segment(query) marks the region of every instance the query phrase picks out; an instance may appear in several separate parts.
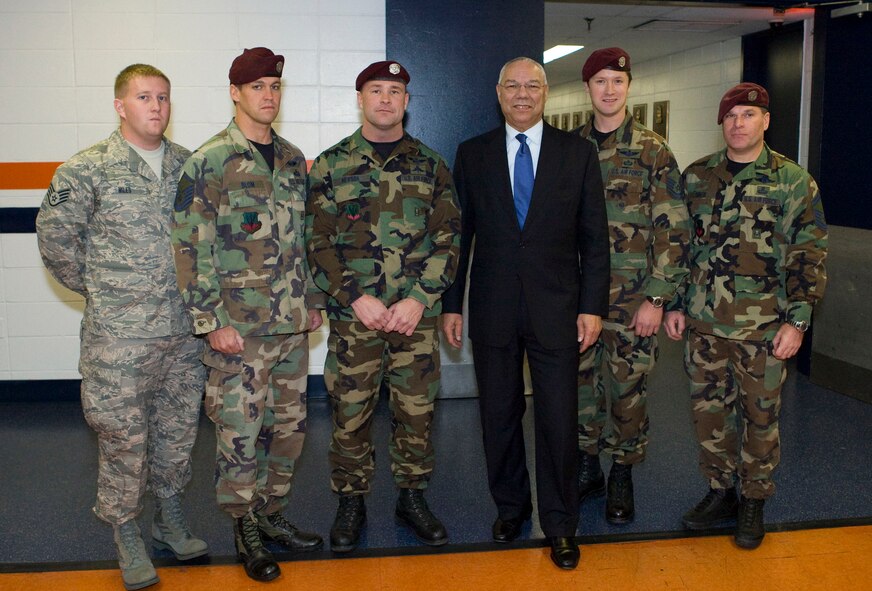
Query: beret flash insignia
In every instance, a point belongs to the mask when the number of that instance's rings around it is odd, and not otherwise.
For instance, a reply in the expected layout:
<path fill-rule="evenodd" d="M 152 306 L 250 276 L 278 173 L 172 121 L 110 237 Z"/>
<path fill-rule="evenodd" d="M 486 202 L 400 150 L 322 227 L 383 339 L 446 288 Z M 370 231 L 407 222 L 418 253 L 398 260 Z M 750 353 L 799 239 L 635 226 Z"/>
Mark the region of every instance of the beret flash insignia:
<path fill-rule="evenodd" d="M 751 101 L 756 101 L 758 96 L 758 94 L 756 90 L 751 90 L 748 94 L 748 100 Z"/>
<path fill-rule="evenodd" d="M 624 56 L 620 56 L 618 60 L 618 66 L 622 68 L 625 66 L 626 62 L 626 58 Z"/>
<path fill-rule="evenodd" d="M 395 63 L 391 63 L 389 67 L 389 72 L 394 75 L 396 75 L 400 73 L 400 68 L 399 64 Z"/>

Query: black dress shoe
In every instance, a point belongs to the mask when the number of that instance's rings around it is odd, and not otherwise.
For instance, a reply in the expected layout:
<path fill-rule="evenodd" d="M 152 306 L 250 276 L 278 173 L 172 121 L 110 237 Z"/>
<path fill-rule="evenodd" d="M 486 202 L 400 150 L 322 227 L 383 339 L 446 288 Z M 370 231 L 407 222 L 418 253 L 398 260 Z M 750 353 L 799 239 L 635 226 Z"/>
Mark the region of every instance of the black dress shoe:
<path fill-rule="evenodd" d="M 363 495 L 344 495 L 339 497 L 339 504 L 333 525 L 330 532 L 330 542 L 331 550 L 335 552 L 350 552 L 356 547 L 364 525 L 366 521 L 366 510 Z"/>
<path fill-rule="evenodd" d="M 287 521 L 281 513 L 277 512 L 269 515 L 256 514 L 259 526 L 263 539 L 270 540 L 278 543 L 290 550 L 300 552 L 317 550 L 322 546 L 323 540 L 319 535 L 302 531 Z"/>
<path fill-rule="evenodd" d="M 625 524 L 633 520 L 635 514 L 633 485 L 631 475 L 632 465 L 625 465 L 613 463 L 608 482 L 608 491 L 606 505 L 606 518 L 609 523 L 616 524 Z"/>
<path fill-rule="evenodd" d="M 243 561 L 246 574 L 251 578 L 260 582 L 266 582 L 276 579 L 280 574 L 280 568 L 270 552 L 264 547 L 258 525 L 257 518 L 251 513 L 234 520 L 234 535 L 238 558 Z"/>
<path fill-rule="evenodd" d="M 692 530 L 707 529 L 716 525 L 735 519 L 737 515 L 738 499 L 734 488 L 726 489 L 710 489 L 706 496 L 693 508 L 683 515 L 682 520 L 685 527 Z"/>
<path fill-rule="evenodd" d="M 605 491 L 605 479 L 600 464 L 599 456 L 585 453 L 587 452 L 580 451 L 578 459 L 578 471 L 579 503 L 584 502 L 588 497 L 592 498 L 602 495 Z"/>
<path fill-rule="evenodd" d="M 550 556 L 555 565 L 562 569 L 571 570 L 577 567 L 580 557 L 580 551 L 574 537 L 564 537 L 558 536 L 549 538 L 551 549 Z"/>
<path fill-rule="evenodd" d="M 492 528 L 493 541 L 500 543 L 507 543 L 516 539 L 520 534 L 524 524 L 531 517 L 532 509 L 523 512 L 523 513 L 517 517 L 504 519 L 499 516 L 495 521 Z"/>
<path fill-rule="evenodd" d="M 440 520 L 430 510 L 423 495 L 423 490 L 417 489 L 401 488 L 395 509 L 395 519 L 398 524 L 408 527 L 420 542 L 432 546 L 442 546 L 448 542 L 447 532 Z"/>

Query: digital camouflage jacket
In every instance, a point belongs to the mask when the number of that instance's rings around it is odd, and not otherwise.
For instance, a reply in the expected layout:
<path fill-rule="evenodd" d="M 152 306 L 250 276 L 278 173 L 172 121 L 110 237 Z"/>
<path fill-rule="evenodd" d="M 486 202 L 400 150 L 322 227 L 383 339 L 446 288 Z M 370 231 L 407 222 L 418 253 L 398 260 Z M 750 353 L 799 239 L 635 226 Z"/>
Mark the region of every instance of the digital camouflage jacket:
<path fill-rule="evenodd" d="M 57 169 L 37 217 L 36 228 L 40 253 L 49 272 L 64 286 L 84 296 L 86 303 L 82 327 L 90 333 L 121 338 L 147 338 L 186 334 L 191 328 L 176 282 L 170 240 L 172 208 L 181 167 L 190 154 L 188 150 L 165 139 L 161 181 L 117 129 L 110 137 L 78 153 Z"/>

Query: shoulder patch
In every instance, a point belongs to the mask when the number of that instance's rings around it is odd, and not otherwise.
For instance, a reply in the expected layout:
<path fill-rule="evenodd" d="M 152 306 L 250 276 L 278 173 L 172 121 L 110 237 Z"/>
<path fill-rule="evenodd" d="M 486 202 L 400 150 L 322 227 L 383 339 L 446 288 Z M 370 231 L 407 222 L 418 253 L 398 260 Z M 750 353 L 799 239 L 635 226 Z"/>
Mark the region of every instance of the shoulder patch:
<path fill-rule="evenodd" d="M 55 189 L 54 183 L 52 183 L 49 188 L 46 197 L 48 203 L 52 208 L 66 202 L 69 198 L 70 192 L 69 188 L 58 190 Z"/>
<path fill-rule="evenodd" d="M 187 210 L 193 202 L 194 188 L 194 180 L 186 173 L 184 173 L 179 181 L 178 185 L 176 198 L 174 204 L 174 208 L 176 212 L 182 212 Z"/>

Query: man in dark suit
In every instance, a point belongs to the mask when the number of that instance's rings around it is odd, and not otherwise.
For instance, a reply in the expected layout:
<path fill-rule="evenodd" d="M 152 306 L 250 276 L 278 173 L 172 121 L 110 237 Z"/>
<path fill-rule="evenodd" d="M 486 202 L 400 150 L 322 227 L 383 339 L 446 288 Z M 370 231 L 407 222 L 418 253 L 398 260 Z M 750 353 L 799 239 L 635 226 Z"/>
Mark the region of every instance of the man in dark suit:
<path fill-rule="evenodd" d="M 542 118 L 548 90 L 544 67 L 530 58 L 515 58 L 503 67 L 496 90 L 506 125 L 462 143 L 457 152 L 454 176 L 463 214 L 460 263 L 455 284 L 443 295 L 443 330 L 450 345 L 461 347 L 463 298 L 472 242 L 476 244 L 470 279 L 469 318 L 490 491 L 499 511 L 492 532 L 496 542 L 514 541 L 532 511 L 530 483 L 526 466 L 522 421 L 525 410 L 523 369 L 525 351 L 530 368 L 534 395 L 537 502 L 540 524 L 551 545 L 551 559 L 562 569 L 576 568 L 580 553 L 574 538 L 578 523 L 577 456 L 577 366 L 579 353 L 597 341 L 608 305 L 609 249 L 603 188 L 596 153 L 589 142 L 543 123 Z"/>

